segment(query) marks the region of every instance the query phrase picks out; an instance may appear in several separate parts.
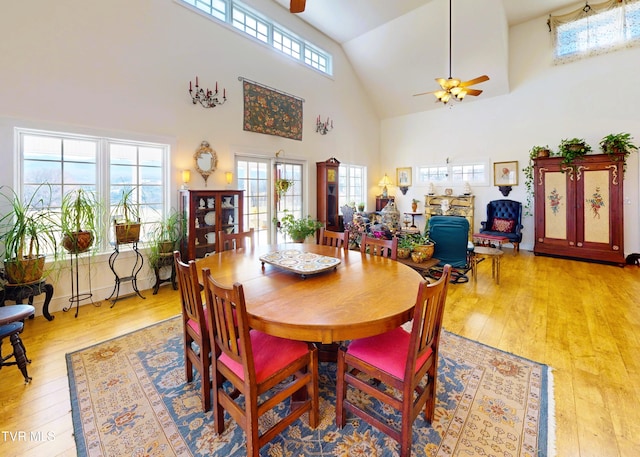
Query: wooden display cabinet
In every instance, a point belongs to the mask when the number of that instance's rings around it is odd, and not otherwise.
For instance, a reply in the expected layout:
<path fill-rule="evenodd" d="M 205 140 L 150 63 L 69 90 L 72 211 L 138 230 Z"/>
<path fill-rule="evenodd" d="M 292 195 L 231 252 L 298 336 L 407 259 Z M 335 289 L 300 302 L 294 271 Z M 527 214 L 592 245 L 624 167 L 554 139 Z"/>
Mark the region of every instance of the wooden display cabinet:
<path fill-rule="evenodd" d="M 317 162 L 317 219 L 324 224 L 327 230 L 336 231 L 340 231 L 339 210 L 339 167 L 340 163 L 336 158 L 331 158 L 324 162 Z"/>
<path fill-rule="evenodd" d="M 205 257 L 206 254 L 217 251 L 217 232 L 222 229 L 230 233 L 238 233 L 243 231 L 243 190 L 181 190 L 179 198 L 180 210 L 185 222 L 185 230 L 181 242 L 181 254 L 183 261 L 193 260 Z"/>
<path fill-rule="evenodd" d="M 535 159 L 534 170 L 535 234 L 534 254 L 540 254 L 612 263 L 625 265 L 623 240 L 624 236 L 623 211 L 623 170 L 624 158 L 622 154 L 611 156 L 604 154 L 586 155 L 569 165 L 563 164 L 561 157 Z"/>

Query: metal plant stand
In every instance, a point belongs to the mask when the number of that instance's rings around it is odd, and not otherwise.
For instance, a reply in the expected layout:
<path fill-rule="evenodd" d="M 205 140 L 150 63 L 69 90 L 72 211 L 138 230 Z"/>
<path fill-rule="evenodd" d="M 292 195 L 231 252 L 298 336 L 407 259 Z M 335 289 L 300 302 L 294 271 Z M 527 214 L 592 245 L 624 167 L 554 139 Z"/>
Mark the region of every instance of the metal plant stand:
<path fill-rule="evenodd" d="M 75 305 L 76 310 L 75 317 L 77 318 L 79 310 L 79 306 L 81 301 L 89 299 L 94 306 L 101 306 L 95 303 L 92 298 L 91 273 L 91 256 L 87 256 L 88 262 L 88 270 L 87 268 L 88 276 L 89 292 L 83 293 L 79 293 L 79 272 L 78 253 L 73 253 L 70 258 L 71 270 L 70 268 L 71 284 L 71 297 L 69 298 L 70 306 L 63 308 L 64 313 L 68 311 Z"/>
<path fill-rule="evenodd" d="M 115 262 L 120 253 L 120 244 L 116 242 L 113 253 L 110 255 L 108 263 L 115 277 L 115 281 L 114 288 L 110 296 L 105 299 L 111 301 L 111 309 L 117 301 L 137 294 L 141 298 L 146 299 L 140 292 L 137 285 L 137 276 L 142 268 L 144 259 L 138 249 L 137 242 L 125 243 L 121 244 L 131 244 L 133 252 L 135 253 L 135 261 L 131 271 L 131 275 L 122 277 L 119 276 L 115 269 Z M 124 282 L 131 282 L 132 286 L 134 292 L 120 297 L 120 285 Z"/>

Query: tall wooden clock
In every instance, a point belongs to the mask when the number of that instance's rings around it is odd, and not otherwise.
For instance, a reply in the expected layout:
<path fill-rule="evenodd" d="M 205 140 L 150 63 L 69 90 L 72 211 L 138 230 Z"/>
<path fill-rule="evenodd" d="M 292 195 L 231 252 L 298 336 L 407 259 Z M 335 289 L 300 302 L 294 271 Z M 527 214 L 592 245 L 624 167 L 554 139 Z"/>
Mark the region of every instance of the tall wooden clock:
<path fill-rule="evenodd" d="M 339 167 L 340 163 L 336 158 L 331 158 L 324 162 L 317 162 L 317 219 L 324 224 L 328 230 L 337 231 L 340 229 L 338 199 L 339 193 Z"/>

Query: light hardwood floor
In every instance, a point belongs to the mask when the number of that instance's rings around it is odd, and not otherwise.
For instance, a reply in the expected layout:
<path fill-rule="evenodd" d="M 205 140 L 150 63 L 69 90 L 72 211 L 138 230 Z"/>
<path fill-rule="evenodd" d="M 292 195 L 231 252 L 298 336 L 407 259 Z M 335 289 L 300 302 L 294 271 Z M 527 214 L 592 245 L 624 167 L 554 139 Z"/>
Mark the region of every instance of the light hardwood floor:
<path fill-rule="evenodd" d="M 558 456 L 603 457 L 632 457 L 640 455 L 640 272 L 636 266 L 619 267 L 535 256 L 524 251 L 514 257 L 508 249 L 503 257 L 500 286 L 492 282 L 490 261 L 479 264 L 477 283 L 451 285 L 444 320 L 447 330 L 518 355 L 550 365 L 554 371 Z M 0 372 L 0 456 L 33 456 L 76 455 L 71 416 L 65 354 L 179 314 L 180 310 L 178 294 L 165 285 L 156 296 L 145 290 L 146 300 L 132 298 L 120 301 L 111 309 L 106 302 L 99 307 L 82 306 L 77 320 L 72 313 L 55 313 L 55 320 L 50 322 L 41 317 L 26 322 L 23 338 L 32 362 L 28 369 L 34 380 L 25 386 L 17 367 L 5 367 Z M 7 351 L 9 346 L 6 340 L 3 347 Z M 40 431 L 43 441 L 36 440 Z"/>

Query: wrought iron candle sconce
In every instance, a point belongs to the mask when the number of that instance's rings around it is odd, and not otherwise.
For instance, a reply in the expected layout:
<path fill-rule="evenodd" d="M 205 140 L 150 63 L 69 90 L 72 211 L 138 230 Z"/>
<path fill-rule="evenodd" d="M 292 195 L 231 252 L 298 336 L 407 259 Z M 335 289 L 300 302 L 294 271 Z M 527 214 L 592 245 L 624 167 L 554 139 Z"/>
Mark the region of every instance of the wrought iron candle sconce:
<path fill-rule="evenodd" d="M 321 121 L 320 115 L 318 115 L 316 125 L 316 132 L 322 134 L 320 135 L 325 135 L 330 131 L 333 129 L 333 120 L 332 122 L 328 116 L 325 122 Z"/>
<path fill-rule="evenodd" d="M 205 108 L 212 108 L 223 104 L 227 101 L 226 94 L 226 89 L 223 89 L 222 101 L 218 97 L 218 84 L 216 80 L 215 90 L 213 91 L 199 87 L 198 77 L 196 75 L 195 86 L 195 92 L 192 86 L 192 82 L 190 80 L 189 89 L 189 93 L 192 98 L 193 105 L 200 103 Z"/>

